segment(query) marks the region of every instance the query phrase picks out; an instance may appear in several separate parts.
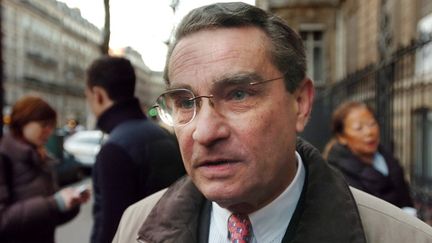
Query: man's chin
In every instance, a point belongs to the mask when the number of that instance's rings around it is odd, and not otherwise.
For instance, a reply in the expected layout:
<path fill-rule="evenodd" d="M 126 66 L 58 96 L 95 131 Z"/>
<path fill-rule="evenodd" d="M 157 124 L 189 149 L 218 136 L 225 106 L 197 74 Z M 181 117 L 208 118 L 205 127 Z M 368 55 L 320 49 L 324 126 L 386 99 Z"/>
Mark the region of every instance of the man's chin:
<path fill-rule="evenodd" d="M 225 186 L 211 187 L 206 186 L 203 188 L 199 188 L 200 190 L 208 200 L 213 201 L 217 203 L 222 207 L 222 205 L 226 205 L 232 203 L 233 199 L 236 197 L 236 193 L 232 191 L 229 187 Z"/>
<path fill-rule="evenodd" d="M 218 184 L 204 183 L 204 186 L 198 187 L 199 189 L 208 200 L 217 203 L 221 207 L 226 209 L 232 212 L 243 213 L 247 214 L 255 211 L 256 207 L 255 207 L 253 202 L 248 202 L 247 199 L 252 199 L 246 195 L 249 194 L 242 188 L 237 187 L 232 184 L 216 183 Z"/>
<path fill-rule="evenodd" d="M 216 190 L 213 188 L 212 190 L 208 189 L 207 190 L 205 189 L 201 190 L 206 198 L 210 201 L 215 202 L 220 206 L 223 208 L 229 209 L 231 207 L 240 203 L 241 200 L 238 197 L 238 193 L 233 191 L 226 187 L 222 188 L 218 189 L 220 190 Z"/>
<path fill-rule="evenodd" d="M 251 213 L 255 211 L 255 207 L 251 204 L 247 202 L 244 202 L 240 200 L 235 201 L 231 200 L 218 200 L 220 201 L 215 201 L 219 206 L 228 210 L 231 212 L 238 213 L 247 214 Z"/>

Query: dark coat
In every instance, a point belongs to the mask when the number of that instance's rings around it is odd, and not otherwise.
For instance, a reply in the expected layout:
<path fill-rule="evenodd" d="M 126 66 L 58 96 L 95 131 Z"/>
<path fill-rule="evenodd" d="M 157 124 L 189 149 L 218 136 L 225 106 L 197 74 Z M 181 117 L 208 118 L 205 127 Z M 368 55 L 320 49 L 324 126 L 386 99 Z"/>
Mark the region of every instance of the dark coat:
<path fill-rule="evenodd" d="M 422 221 L 411 216 L 394 206 L 369 194 L 348 186 L 340 172 L 331 168 L 321 157 L 317 150 L 303 141 L 299 140 L 296 149 L 302 158 L 306 173 L 304 184 L 301 196 L 282 242 L 287 243 L 402 243 L 410 242 L 423 243 L 432 243 L 432 228 Z M 128 208 L 123 216 L 113 243 L 138 242 L 155 243 L 163 242 L 188 243 L 204 243 L 208 240 L 211 211 L 211 204 L 199 191 L 194 185 L 190 178 L 186 176 L 167 189 L 163 190 L 148 197 Z M 269 218 L 265 220 L 273 220 Z"/>
<path fill-rule="evenodd" d="M 382 199 L 399 207 L 413 207 L 413 205 L 408 186 L 404 178 L 403 170 L 398 161 L 380 145 L 379 151 L 383 156 L 386 162 L 389 172 L 388 176 L 383 175 L 372 166 L 364 163 L 345 146 L 336 143 L 329 152 L 328 158 L 328 162 L 340 170 L 344 175 L 347 182 L 352 186 Z"/>
<path fill-rule="evenodd" d="M 93 179 L 95 202 L 93 210 L 94 218 L 94 224 L 91 242 L 96 243 L 111 242 L 123 212 L 128 206 L 153 193 L 170 185 L 185 173 L 177 143 L 174 137 L 157 125 L 147 119 L 141 110 L 137 98 L 117 103 L 102 114 L 98 121 L 98 127 L 110 135 L 108 140 L 102 147 L 97 157 L 93 172 Z"/>
<path fill-rule="evenodd" d="M 32 243 L 39 242 L 47 243 L 54 242 L 55 227 L 70 220 L 77 215 L 79 208 L 73 210 L 65 213 L 59 211 L 53 196 L 57 189 L 57 186 L 54 180 L 53 167 L 46 161 L 42 161 L 34 147 L 16 139 L 10 135 L 5 135 L 2 139 L 0 145 L 0 154 L 2 155 L 0 163 L 0 242 L 4 243 L 13 242 L 21 243 L 32 242 Z"/>
<path fill-rule="evenodd" d="M 306 175 L 303 191 L 282 242 L 303 243 L 321 242 L 342 243 L 366 243 L 366 240 L 357 206 L 352 194 L 340 173 L 330 168 L 321 157 L 318 151 L 306 142 L 299 140 L 296 149 L 299 153 L 305 165 Z M 172 242 L 203 243 L 208 242 L 211 204 L 197 189 L 189 177 L 185 177 L 168 189 L 153 208 L 138 232 L 138 237 L 141 242 Z"/>

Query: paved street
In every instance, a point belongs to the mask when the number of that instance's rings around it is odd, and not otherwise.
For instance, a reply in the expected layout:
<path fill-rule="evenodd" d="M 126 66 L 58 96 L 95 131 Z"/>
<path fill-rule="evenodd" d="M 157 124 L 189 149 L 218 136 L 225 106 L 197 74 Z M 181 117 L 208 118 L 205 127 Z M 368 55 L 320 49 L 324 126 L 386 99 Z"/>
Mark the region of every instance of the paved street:
<path fill-rule="evenodd" d="M 82 206 L 79 215 L 69 222 L 57 228 L 56 233 L 56 242 L 61 243 L 85 243 L 89 242 L 91 229 L 93 223 L 91 211 L 92 209 L 93 197 L 89 202 Z M 92 182 L 89 178 L 84 180 L 72 186 L 77 186 L 86 183 L 88 184 Z"/>

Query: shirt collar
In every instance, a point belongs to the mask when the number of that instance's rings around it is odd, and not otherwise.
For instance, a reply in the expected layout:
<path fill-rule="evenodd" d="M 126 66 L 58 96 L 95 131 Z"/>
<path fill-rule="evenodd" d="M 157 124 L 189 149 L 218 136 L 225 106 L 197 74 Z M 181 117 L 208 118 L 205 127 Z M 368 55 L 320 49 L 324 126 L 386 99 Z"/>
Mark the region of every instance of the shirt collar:
<path fill-rule="evenodd" d="M 388 176 L 389 172 L 389 170 L 385 159 L 381 153 L 377 152 L 376 152 L 374 156 L 374 157 L 372 165 L 374 168 L 385 176 Z"/>
<path fill-rule="evenodd" d="M 249 215 L 252 224 L 253 234 L 253 238 L 255 238 L 255 242 L 269 242 L 274 238 L 285 233 L 294 212 L 300 197 L 305 179 L 305 169 L 300 155 L 296 152 L 296 154 L 298 165 L 296 174 L 293 180 L 290 184 L 277 198 L 267 205 L 259 210 Z M 212 212 L 217 230 L 225 233 L 228 238 L 227 224 L 230 214 L 232 213 L 226 209 L 222 208 L 216 203 L 212 201 Z"/>

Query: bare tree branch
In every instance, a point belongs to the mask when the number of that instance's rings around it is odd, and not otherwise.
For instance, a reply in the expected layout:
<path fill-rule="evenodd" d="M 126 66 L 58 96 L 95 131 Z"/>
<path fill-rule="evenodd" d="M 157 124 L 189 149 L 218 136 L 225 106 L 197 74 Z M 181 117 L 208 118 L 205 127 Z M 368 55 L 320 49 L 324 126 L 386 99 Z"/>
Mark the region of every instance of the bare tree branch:
<path fill-rule="evenodd" d="M 108 54 L 109 49 L 110 35 L 110 1 L 108 0 L 104 0 L 105 18 L 105 22 L 103 32 L 103 41 L 101 45 L 101 53 L 104 54 Z"/>

